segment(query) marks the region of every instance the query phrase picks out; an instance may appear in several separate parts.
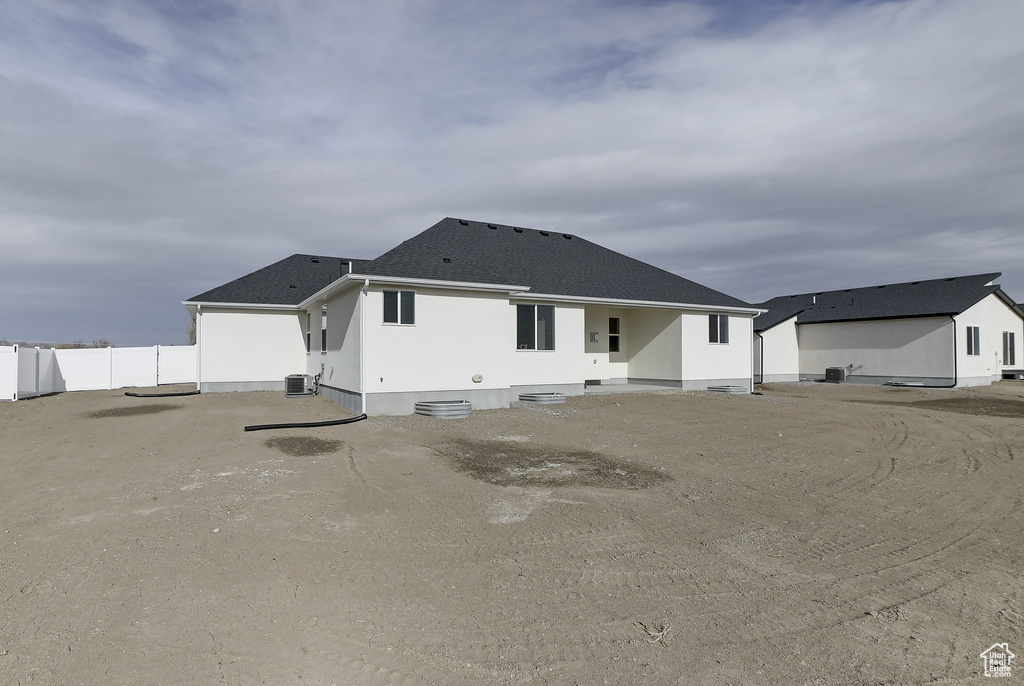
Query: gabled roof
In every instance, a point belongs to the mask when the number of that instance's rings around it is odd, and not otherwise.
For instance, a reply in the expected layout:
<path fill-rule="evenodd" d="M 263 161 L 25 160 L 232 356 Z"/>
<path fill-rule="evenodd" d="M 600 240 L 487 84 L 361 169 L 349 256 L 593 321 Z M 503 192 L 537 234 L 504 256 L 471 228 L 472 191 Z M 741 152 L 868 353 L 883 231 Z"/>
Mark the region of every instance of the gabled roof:
<path fill-rule="evenodd" d="M 936 316 L 952 316 L 962 313 L 989 295 L 1000 291 L 999 285 L 991 283 L 1001 275 L 997 272 L 993 273 L 849 289 L 819 292 L 777 297 L 755 306 L 769 311 L 754 320 L 755 331 L 762 332 L 796 315 L 798 324 Z"/>
<path fill-rule="evenodd" d="M 345 274 L 352 273 L 356 276 L 526 287 L 530 294 L 630 301 L 686 304 L 715 307 L 751 308 L 750 304 L 598 245 L 574 235 L 447 218 L 373 260 L 347 260 L 340 258 L 297 254 L 189 299 L 187 303 L 212 303 L 297 305 Z"/>
<path fill-rule="evenodd" d="M 748 303 L 586 240 L 575 235 L 451 218 L 447 218 L 374 260 L 358 264 L 358 274 L 444 281 L 527 286 L 532 294 L 633 301 L 664 302 L 710 306 L 750 308 Z"/>
<path fill-rule="evenodd" d="M 348 262 L 360 263 L 346 258 L 329 257 L 303 254 L 296 254 L 191 298 L 185 302 L 281 305 L 296 305 L 323 288 L 350 270 Z"/>

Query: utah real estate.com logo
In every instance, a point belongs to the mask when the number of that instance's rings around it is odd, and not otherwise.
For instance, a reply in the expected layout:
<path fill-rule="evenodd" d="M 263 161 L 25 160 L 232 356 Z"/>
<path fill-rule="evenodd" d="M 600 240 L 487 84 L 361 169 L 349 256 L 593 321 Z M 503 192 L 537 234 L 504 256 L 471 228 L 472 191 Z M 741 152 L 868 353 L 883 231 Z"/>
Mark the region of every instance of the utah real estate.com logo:
<path fill-rule="evenodd" d="M 996 643 L 979 655 L 984 662 L 984 677 L 1007 677 L 1011 676 L 1011 662 L 1016 656 L 1010 650 L 1007 643 Z"/>

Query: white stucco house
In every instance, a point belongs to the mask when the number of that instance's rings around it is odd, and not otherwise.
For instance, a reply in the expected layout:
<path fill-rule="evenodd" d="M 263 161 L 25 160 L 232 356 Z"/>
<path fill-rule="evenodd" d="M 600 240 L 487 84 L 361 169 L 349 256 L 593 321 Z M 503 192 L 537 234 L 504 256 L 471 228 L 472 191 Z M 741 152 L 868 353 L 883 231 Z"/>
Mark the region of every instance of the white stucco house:
<path fill-rule="evenodd" d="M 1015 302 L 994 282 L 1001 274 L 993 273 L 777 297 L 754 306 L 768 311 L 754 321 L 755 380 L 760 383 L 824 378 L 828 368 L 844 368 L 846 381 L 868 383 L 898 382 L 942 386 L 984 385 L 1024 370 L 1024 317 Z"/>
<path fill-rule="evenodd" d="M 478 409 L 505 407 L 524 392 L 583 393 L 588 385 L 631 381 L 695 390 L 715 385 L 753 385 L 753 317 L 761 311 L 747 303 L 570 234 L 447 218 L 375 259 L 364 260 L 296 254 L 183 302 L 196 320 L 199 388 L 203 391 L 283 390 L 287 374 L 320 374 L 320 393 L 351 410 L 371 414 L 412 414 L 415 402 L 430 400 L 468 400 Z"/>

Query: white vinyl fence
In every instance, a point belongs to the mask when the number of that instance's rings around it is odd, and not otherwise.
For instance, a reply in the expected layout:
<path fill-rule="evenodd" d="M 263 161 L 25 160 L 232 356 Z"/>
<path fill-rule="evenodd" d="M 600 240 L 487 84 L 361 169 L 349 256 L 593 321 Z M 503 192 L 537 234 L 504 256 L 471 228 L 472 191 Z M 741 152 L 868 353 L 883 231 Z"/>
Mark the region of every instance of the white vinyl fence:
<path fill-rule="evenodd" d="M 57 392 L 87 390 L 101 390 L 128 387 L 145 387 L 196 382 L 196 346 L 164 346 L 117 348 L 59 349 L 35 348 L 16 346 L 0 346 L 0 400 L 17 400 Z"/>

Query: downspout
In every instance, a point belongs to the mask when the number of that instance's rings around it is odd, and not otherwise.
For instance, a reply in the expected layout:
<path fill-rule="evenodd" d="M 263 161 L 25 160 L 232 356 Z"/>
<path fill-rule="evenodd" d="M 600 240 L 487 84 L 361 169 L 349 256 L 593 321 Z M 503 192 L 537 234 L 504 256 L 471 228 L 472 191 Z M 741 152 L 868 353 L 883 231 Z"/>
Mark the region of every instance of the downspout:
<path fill-rule="evenodd" d="M 367 277 L 364 281 L 360 296 L 360 382 L 361 414 L 365 417 L 367 404 L 366 367 L 366 329 L 367 325 L 365 313 L 366 309 L 365 303 L 368 291 L 369 280 Z"/>
<path fill-rule="evenodd" d="M 958 340 L 957 331 L 957 323 L 954 315 L 950 315 L 953 326 L 953 368 L 954 366 L 953 382 L 949 387 L 956 387 L 958 382 L 958 361 L 957 338 Z"/>
<path fill-rule="evenodd" d="M 197 304 L 196 309 L 196 340 L 195 344 L 196 348 L 196 390 L 201 391 L 201 370 L 202 366 L 201 361 L 201 304 Z"/>
<path fill-rule="evenodd" d="M 762 335 L 755 331 L 754 334 L 760 340 L 760 344 L 758 348 L 760 365 L 759 363 L 760 376 L 760 380 L 755 383 L 764 384 L 764 340 Z"/>

